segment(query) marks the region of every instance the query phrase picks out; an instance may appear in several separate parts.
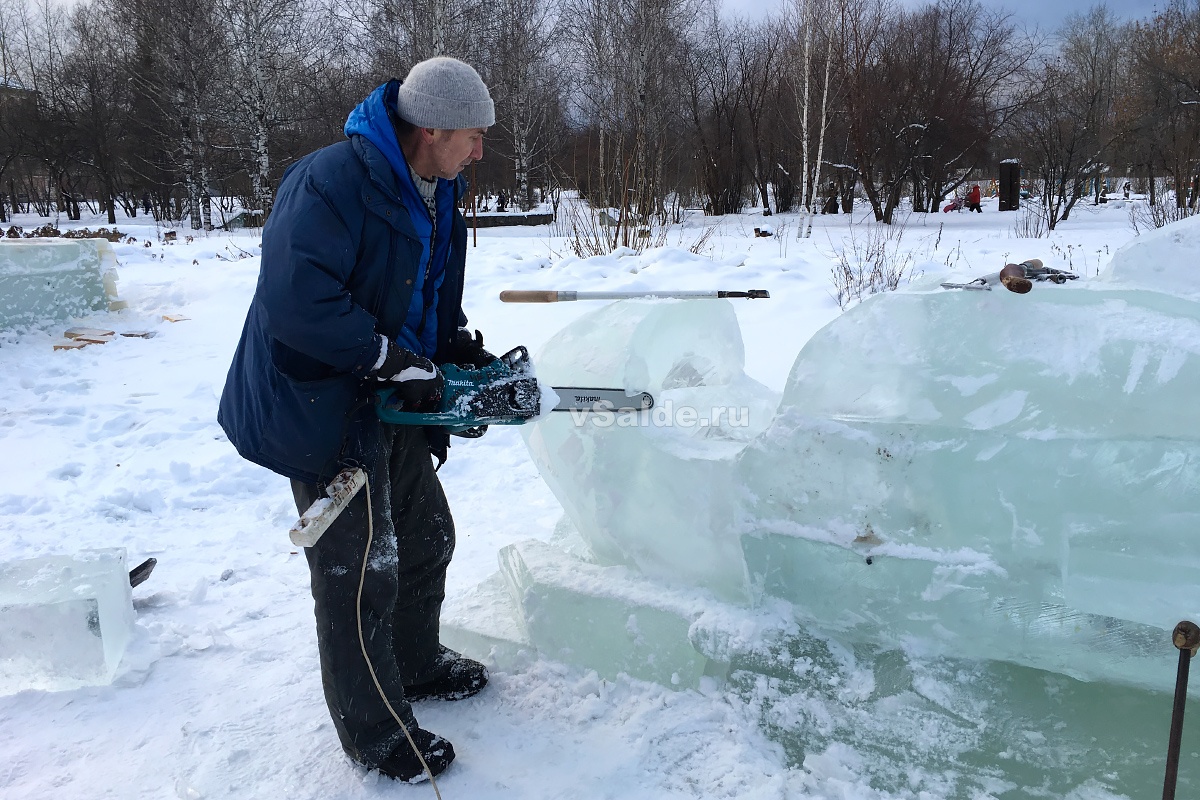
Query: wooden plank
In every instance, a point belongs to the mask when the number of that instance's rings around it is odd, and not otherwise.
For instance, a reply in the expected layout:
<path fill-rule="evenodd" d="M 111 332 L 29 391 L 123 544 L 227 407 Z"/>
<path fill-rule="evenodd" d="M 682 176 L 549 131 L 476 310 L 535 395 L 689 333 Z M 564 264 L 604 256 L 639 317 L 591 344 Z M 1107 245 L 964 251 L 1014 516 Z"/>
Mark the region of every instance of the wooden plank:
<path fill-rule="evenodd" d="M 96 328 L 76 327 L 65 331 L 64 336 L 68 339 L 90 338 L 103 337 L 113 337 L 114 331 Z"/>
<path fill-rule="evenodd" d="M 180 315 L 163 315 L 162 320 L 169 322 L 176 322 L 189 320 L 190 318 L 186 316 Z"/>

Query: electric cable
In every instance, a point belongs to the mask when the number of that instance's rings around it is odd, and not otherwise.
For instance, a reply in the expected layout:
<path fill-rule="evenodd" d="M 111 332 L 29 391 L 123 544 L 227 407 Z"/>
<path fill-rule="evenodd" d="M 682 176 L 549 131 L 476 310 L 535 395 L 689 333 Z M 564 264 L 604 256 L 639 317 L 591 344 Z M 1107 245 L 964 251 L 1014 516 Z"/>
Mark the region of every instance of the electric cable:
<path fill-rule="evenodd" d="M 438 799 L 442 800 L 440 793 L 432 772 L 414 740 L 407 726 L 392 706 L 378 679 L 372 662 L 367 652 L 363 630 L 362 617 L 362 595 L 373 536 L 373 517 L 370 493 L 371 489 L 368 477 L 365 484 L 368 530 L 368 535 L 361 569 L 357 595 L 356 608 L 358 635 L 362 653 L 375 686 L 385 705 L 400 727 L 427 775 Z"/>

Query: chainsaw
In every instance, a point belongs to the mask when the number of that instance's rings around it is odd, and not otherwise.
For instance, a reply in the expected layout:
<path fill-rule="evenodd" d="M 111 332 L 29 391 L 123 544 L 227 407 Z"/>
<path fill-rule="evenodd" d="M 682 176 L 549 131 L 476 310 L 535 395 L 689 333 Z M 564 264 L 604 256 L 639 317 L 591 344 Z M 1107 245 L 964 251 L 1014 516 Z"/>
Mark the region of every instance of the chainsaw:
<path fill-rule="evenodd" d="M 440 366 L 445 387 L 436 409 L 409 409 L 393 387 L 377 390 L 374 398 L 376 414 L 382 422 L 400 425 L 438 426 L 461 436 L 476 437 L 489 425 L 521 425 L 543 415 L 543 411 L 594 412 L 636 412 L 653 409 L 655 398 L 648 392 L 627 392 L 622 389 L 581 387 L 554 387 L 551 391 L 558 397 L 552 408 L 543 408 L 550 396 L 536 379 L 527 350 L 521 345 L 480 369 L 469 369 L 450 364 Z M 366 483 L 366 474 L 358 467 L 346 467 L 325 487 L 327 497 L 318 498 L 290 530 L 291 541 L 299 547 L 312 547 Z"/>
<path fill-rule="evenodd" d="M 550 411 L 589 412 L 632 412 L 650 410 L 654 405 L 654 397 L 648 392 L 627 392 L 622 389 L 583 387 L 551 387 L 557 399 L 552 407 L 545 408 L 549 401 L 533 371 L 533 366 L 526 348 L 520 345 L 489 364 L 477 369 L 470 369 L 447 363 L 440 367 L 444 380 L 443 392 L 436 408 L 418 410 L 407 406 L 394 387 L 376 391 L 375 406 L 378 419 L 390 424 L 444 427 L 451 433 L 470 436 L 472 431 L 491 425 L 522 425 Z"/>

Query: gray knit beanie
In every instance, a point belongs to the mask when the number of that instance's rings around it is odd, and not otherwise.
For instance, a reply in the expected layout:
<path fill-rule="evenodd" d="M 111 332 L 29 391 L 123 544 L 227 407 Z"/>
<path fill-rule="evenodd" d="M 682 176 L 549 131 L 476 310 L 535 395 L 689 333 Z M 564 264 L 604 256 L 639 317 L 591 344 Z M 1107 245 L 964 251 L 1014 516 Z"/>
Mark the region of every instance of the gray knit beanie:
<path fill-rule="evenodd" d="M 398 89 L 396 109 L 401 118 L 421 128 L 447 129 L 484 128 L 492 126 L 495 122 L 494 105 L 487 88 L 480 76 L 471 66 L 460 60 L 448 57 L 434 57 L 414 65 Z"/>

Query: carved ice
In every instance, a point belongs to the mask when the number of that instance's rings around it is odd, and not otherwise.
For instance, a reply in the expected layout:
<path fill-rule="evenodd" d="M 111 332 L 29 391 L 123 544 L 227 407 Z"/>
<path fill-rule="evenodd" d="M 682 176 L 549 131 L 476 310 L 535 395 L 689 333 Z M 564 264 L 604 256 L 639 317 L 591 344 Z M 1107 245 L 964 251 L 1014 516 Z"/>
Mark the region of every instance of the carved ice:
<path fill-rule="evenodd" d="M 925 788 L 934 796 L 994 796 L 1000 786 L 1032 787 L 1050 796 L 1072 796 L 1090 782 L 1137 795 L 1161 778 L 1161 756 L 1178 656 L 1168 633 L 1180 619 L 1200 619 L 1200 509 L 1195 501 L 1200 480 L 1200 284 L 1193 262 L 1200 243 L 1200 218 L 1137 239 L 1099 279 L 1036 284 L 1030 293 L 941 290 L 939 280 L 872 297 L 819 331 L 800 352 L 781 397 L 745 376 L 734 308 L 727 301 L 625 301 L 594 310 L 560 332 L 535 359 L 540 380 L 556 385 L 620 387 L 655 394 L 654 411 L 622 415 L 551 415 L 521 430 L 540 472 L 566 511 L 552 542 L 522 542 L 501 551 L 501 569 L 469 602 L 449 602 L 442 634 L 483 656 L 508 657 L 526 648 L 615 677 L 618 673 L 687 689 L 711 675 L 758 710 L 765 732 L 782 744 L 791 763 L 818 764 L 824 748 L 851 746 L 862 752 L 874 786 L 903 793 Z"/>
<path fill-rule="evenodd" d="M 776 412 L 774 394 L 742 373 L 742 344 L 732 305 L 722 302 L 622 302 L 595 310 L 556 336 L 537 359 L 540 376 L 554 384 L 612 386 L 653 392 L 660 407 L 625 419 L 555 415 L 525 430 L 532 457 L 598 564 L 631 566 L 651 580 L 702 588 L 724 601 L 753 607 L 773 598 L 788 601 L 796 618 L 844 638 L 936 654 L 972 654 L 1087 678 L 1160 688 L 1173 680 L 1165 634 L 1181 619 L 1200 616 L 1200 552 L 1192 544 L 1199 528 L 1200 436 L 1195 399 L 1200 390 L 1200 287 L 1193 291 L 1191 256 L 1200 225 L 1138 240 L 1101 280 L 1038 284 L 1029 295 L 922 288 L 878 295 L 847 312 L 814 336 L 798 356 Z M 1151 260 L 1144 286 L 1136 264 Z"/>

